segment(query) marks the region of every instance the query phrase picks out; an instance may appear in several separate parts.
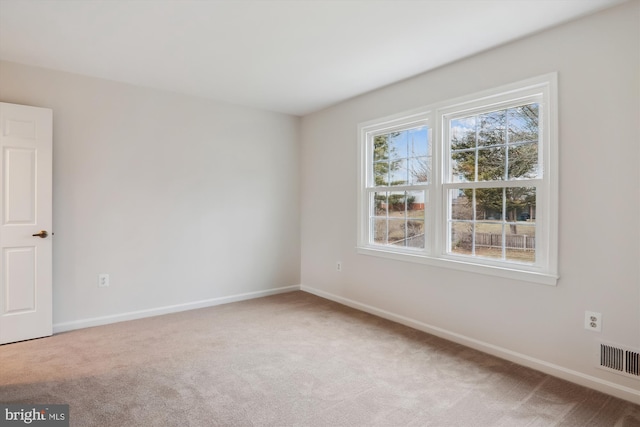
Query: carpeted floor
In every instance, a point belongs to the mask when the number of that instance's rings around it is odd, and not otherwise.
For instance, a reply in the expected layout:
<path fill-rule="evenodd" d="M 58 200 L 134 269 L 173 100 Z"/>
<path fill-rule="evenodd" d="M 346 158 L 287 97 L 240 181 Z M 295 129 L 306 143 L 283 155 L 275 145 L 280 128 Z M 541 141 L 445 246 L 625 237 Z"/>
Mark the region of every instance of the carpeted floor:
<path fill-rule="evenodd" d="M 71 426 L 499 426 L 640 426 L 640 407 L 397 324 L 340 305 L 303 292 L 294 292 L 270 297 L 64 333 L 47 338 L 0 346 L 0 403 L 70 403 Z"/>

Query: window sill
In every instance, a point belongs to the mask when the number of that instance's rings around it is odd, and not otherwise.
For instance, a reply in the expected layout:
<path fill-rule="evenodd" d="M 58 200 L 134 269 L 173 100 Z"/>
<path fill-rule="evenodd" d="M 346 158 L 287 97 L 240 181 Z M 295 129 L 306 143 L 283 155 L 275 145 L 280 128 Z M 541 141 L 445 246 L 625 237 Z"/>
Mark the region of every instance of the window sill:
<path fill-rule="evenodd" d="M 497 266 L 487 265 L 462 261 L 455 259 L 431 257 L 420 253 L 388 251 L 381 248 L 363 247 L 358 247 L 356 253 L 407 262 L 411 262 L 449 269 L 512 279 L 551 286 L 557 286 L 558 276 L 550 273 Z"/>

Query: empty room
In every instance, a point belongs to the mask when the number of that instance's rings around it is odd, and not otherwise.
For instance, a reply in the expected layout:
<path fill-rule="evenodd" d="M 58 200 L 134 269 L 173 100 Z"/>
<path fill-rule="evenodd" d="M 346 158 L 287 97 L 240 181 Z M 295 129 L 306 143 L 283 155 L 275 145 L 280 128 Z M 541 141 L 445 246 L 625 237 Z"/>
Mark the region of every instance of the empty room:
<path fill-rule="evenodd" d="M 640 426 L 640 0 L 0 0 L 0 425 L 115 426 Z"/>

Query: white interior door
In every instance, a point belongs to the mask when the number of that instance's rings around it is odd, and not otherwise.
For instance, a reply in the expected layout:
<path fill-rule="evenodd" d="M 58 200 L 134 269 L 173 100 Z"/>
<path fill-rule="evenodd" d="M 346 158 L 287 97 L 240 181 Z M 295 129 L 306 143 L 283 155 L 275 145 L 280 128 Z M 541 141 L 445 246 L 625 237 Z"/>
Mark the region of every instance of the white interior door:
<path fill-rule="evenodd" d="M 52 241 L 51 237 L 52 221 L 52 110 L 0 102 L 0 252 L 0 344 L 52 335 Z"/>

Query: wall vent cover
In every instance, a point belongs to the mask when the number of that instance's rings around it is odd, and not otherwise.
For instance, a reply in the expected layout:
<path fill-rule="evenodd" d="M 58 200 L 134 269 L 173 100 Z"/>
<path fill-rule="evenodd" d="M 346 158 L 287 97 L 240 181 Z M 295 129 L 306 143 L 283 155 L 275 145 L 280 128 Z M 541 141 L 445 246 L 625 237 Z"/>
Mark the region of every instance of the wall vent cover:
<path fill-rule="evenodd" d="M 604 369 L 635 378 L 640 379 L 640 352 L 619 346 L 615 345 L 601 343 L 600 346 L 599 367 Z"/>

